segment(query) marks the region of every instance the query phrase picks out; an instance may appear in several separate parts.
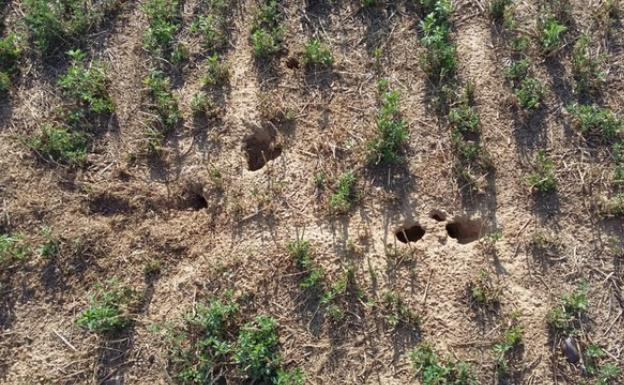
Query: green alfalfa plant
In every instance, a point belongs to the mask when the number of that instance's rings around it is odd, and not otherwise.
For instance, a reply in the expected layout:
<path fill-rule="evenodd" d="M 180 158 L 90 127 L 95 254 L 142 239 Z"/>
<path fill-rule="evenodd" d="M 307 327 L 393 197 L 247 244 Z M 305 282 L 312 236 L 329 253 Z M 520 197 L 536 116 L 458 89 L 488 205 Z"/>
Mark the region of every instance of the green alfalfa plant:
<path fill-rule="evenodd" d="M 7 269 L 17 263 L 25 261 L 31 255 L 31 250 L 23 236 L 19 234 L 4 234 L 0 233 L 0 268 Z"/>
<path fill-rule="evenodd" d="M 69 103 L 69 117 L 72 122 L 79 122 L 83 119 L 88 119 L 94 116 L 111 114 L 115 109 L 114 103 L 108 93 L 107 86 L 108 80 L 103 66 L 97 61 L 88 64 L 85 62 L 86 54 L 80 50 L 70 50 L 67 53 L 71 60 L 71 64 L 66 73 L 59 78 L 58 84 Z"/>
<path fill-rule="evenodd" d="M 302 271 L 303 275 L 300 281 L 299 286 L 304 289 L 319 289 L 325 274 L 324 270 L 314 261 L 311 255 L 311 250 L 309 241 L 298 239 L 288 244 L 288 250 L 290 255 L 294 259 L 298 269 Z"/>
<path fill-rule="evenodd" d="M 493 346 L 492 352 L 496 369 L 499 374 L 504 375 L 508 373 L 512 364 L 514 351 L 518 349 L 522 343 L 523 329 L 514 317 L 511 322 L 511 323 L 505 331 L 500 341 Z"/>
<path fill-rule="evenodd" d="M 613 113 L 610 109 L 599 106 L 595 104 L 588 105 L 580 104 L 573 104 L 566 107 L 567 112 L 571 115 L 579 131 L 586 136 L 596 136 L 601 137 L 604 141 L 609 142 L 619 138 L 622 134 L 624 128 L 624 124 L 620 118 Z"/>
<path fill-rule="evenodd" d="M 92 332 L 100 334 L 117 333 L 121 331 L 132 324 L 132 320 L 130 315 L 131 303 L 135 300 L 136 294 L 133 290 L 125 286 L 115 279 L 111 279 L 101 284 L 96 285 L 90 295 L 88 308 L 83 311 L 76 320 L 76 324 Z"/>
<path fill-rule="evenodd" d="M 521 80 L 518 86 L 514 89 L 514 93 L 518 101 L 518 103 L 524 110 L 536 110 L 541 106 L 545 95 L 544 87 L 538 79 L 528 76 Z"/>
<path fill-rule="evenodd" d="M 572 332 L 577 328 L 579 320 L 585 315 L 589 308 L 588 294 L 589 286 L 587 282 L 583 280 L 575 291 L 563 294 L 560 301 L 551 309 L 547 315 L 547 323 L 553 330 L 568 333 Z"/>
<path fill-rule="evenodd" d="M 409 137 L 409 133 L 406 121 L 402 118 L 399 106 L 400 95 L 397 90 L 389 91 L 384 89 L 382 92 L 376 126 L 377 132 L 376 136 L 368 143 L 369 156 L 369 163 L 373 165 L 389 165 L 401 163 L 404 159 L 402 153 L 404 147 Z"/>
<path fill-rule="evenodd" d="M 596 56 L 592 51 L 590 45 L 590 38 L 588 34 L 584 33 L 577 40 L 574 46 L 571 59 L 572 65 L 572 70 L 575 81 L 575 92 L 580 95 L 590 95 L 595 94 L 600 91 L 606 80 L 606 73 L 603 69 L 604 57 Z"/>
<path fill-rule="evenodd" d="M 355 190 L 357 179 L 356 175 L 352 170 L 348 170 L 340 176 L 336 184 L 336 190 L 330 199 L 330 207 L 333 212 L 338 213 L 345 213 L 349 211 L 357 199 L 358 198 Z"/>
<path fill-rule="evenodd" d="M 545 151 L 539 150 L 535 156 L 533 164 L 533 171 L 527 176 L 526 181 L 530 189 L 542 193 L 549 193 L 555 191 L 557 187 L 557 181 L 555 171 L 555 165 L 553 161 L 547 157 Z"/>
<path fill-rule="evenodd" d="M 427 343 L 422 343 L 408 354 L 413 368 L 423 385 L 440 385 L 444 384 L 463 385 L 475 385 L 476 383 L 472 370 L 469 364 L 461 361 L 456 361 L 450 358 L 440 359 L 431 346 Z"/>
<path fill-rule="evenodd" d="M 563 35 L 567 32 L 568 28 L 563 24 L 552 14 L 546 14 L 538 20 L 538 31 L 540 44 L 542 49 L 545 54 L 549 54 L 561 47 Z"/>
<path fill-rule="evenodd" d="M 78 167 L 83 165 L 86 159 L 87 141 L 86 137 L 81 133 L 73 131 L 65 127 L 49 124 L 44 124 L 41 129 L 40 133 L 30 138 L 27 142 L 27 146 L 41 157 L 44 161 L 50 161 L 74 167 Z"/>
<path fill-rule="evenodd" d="M 303 61 L 306 66 L 311 67 L 330 67 L 333 63 L 334 60 L 331 51 L 327 45 L 323 43 L 317 38 L 313 38 L 308 41 L 304 48 Z"/>
<path fill-rule="evenodd" d="M 282 45 L 284 32 L 283 28 L 280 24 L 281 18 L 280 6 L 277 0 L 263 0 L 256 11 L 252 25 L 250 38 L 254 56 L 259 59 L 267 59 L 279 53 L 282 49 Z"/>

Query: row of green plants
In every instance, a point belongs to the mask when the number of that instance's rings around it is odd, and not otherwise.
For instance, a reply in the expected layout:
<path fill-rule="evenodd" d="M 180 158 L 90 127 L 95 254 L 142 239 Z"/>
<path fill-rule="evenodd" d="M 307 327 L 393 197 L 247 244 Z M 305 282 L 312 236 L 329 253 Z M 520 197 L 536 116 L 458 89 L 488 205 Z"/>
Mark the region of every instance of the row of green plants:
<path fill-rule="evenodd" d="M 456 157 L 454 170 L 458 179 L 472 188 L 478 188 L 478 182 L 488 171 L 491 167 L 488 154 L 481 144 L 481 136 L 480 117 L 474 105 L 474 84 L 468 82 L 462 93 L 456 77 L 456 69 L 457 65 L 456 48 L 451 38 L 452 24 L 450 20 L 452 9 L 451 2 L 444 0 L 424 0 L 420 2 L 424 16 L 421 22 L 421 42 L 425 49 L 420 60 L 421 67 L 428 77 L 434 89 L 435 95 L 434 104 L 439 114 L 445 117 L 450 126 L 450 137 Z"/>
<path fill-rule="evenodd" d="M 149 0 L 144 4 L 142 8 L 148 20 L 148 26 L 144 34 L 144 47 L 153 55 L 161 60 L 169 61 L 174 64 L 180 63 L 188 56 L 187 49 L 181 42 L 177 41 L 176 37 L 180 27 L 179 2 L 176 0 Z"/>

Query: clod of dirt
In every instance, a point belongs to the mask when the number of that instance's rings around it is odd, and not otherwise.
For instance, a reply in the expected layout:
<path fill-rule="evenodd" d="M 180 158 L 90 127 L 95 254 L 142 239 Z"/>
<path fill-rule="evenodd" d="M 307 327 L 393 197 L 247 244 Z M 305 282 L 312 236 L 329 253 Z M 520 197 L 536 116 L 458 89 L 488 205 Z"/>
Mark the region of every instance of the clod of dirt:
<path fill-rule="evenodd" d="M 413 225 L 413 226 L 401 229 L 398 230 L 395 234 L 397 238 L 400 242 L 405 243 L 416 242 L 423 238 L 426 231 L 423 227 L 418 224 Z"/>
<path fill-rule="evenodd" d="M 124 198 L 113 195 L 109 193 L 101 193 L 90 199 L 89 200 L 89 209 L 90 213 L 103 215 L 105 216 L 109 216 L 117 214 L 122 214 L 131 212 L 132 208 L 127 200 Z"/>
<path fill-rule="evenodd" d="M 457 239 L 458 243 L 463 244 L 467 244 L 477 240 L 484 234 L 484 222 L 480 219 L 471 219 L 467 217 L 459 217 L 446 225 L 447 234 L 452 238 Z"/>
<path fill-rule="evenodd" d="M 247 136 L 244 140 L 243 149 L 245 152 L 248 164 L 248 169 L 251 171 L 256 171 L 265 166 L 268 161 L 273 160 L 280 156 L 282 152 L 282 148 L 279 144 L 275 143 L 276 137 L 275 131 L 267 128 L 261 128 L 263 129 L 258 129 L 252 134 Z"/>
<path fill-rule="evenodd" d="M 443 212 L 443 211 L 435 209 L 436 210 L 432 210 L 429 217 L 439 222 L 445 221 L 447 217 L 446 213 Z"/>
<path fill-rule="evenodd" d="M 569 363 L 577 363 L 580 359 L 579 353 L 576 347 L 575 340 L 571 337 L 567 337 L 562 344 L 562 349 L 565 356 Z"/>

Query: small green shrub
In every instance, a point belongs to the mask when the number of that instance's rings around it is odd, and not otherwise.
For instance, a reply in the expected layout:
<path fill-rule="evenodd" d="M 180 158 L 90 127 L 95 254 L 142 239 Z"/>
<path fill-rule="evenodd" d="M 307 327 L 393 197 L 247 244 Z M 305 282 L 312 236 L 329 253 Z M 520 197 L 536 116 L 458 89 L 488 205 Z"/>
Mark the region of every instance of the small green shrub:
<path fill-rule="evenodd" d="M 315 38 L 308 41 L 305 47 L 303 60 L 305 65 L 310 66 L 323 66 L 328 67 L 333 64 L 333 59 L 332 54 L 328 46 L 324 44 L 318 39 Z"/>
<path fill-rule="evenodd" d="M 440 360 L 437 355 L 428 344 L 422 342 L 418 347 L 411 351 L 409 355 L 417 375 L 421 380 L 423 385 L 440 385 L 444 384 L 463 385 L 471 385 L 476 384 L 469 364 L 462 362 L 456 362 L 450 359 L 444 360 Z"/>
<path fill-rule="evenodd" d="M 88 308 L 80 314 L 76 322 L 78 326 L 82 327 L 92 332 L 102 334 L 119 332 L 132 323 L 128 313 L 128 306 L 134 296 L 134 292 L 130 289 L 121 285 L 117 280 L 110 280 L 101 285 L 97 285 L 90 296 L 90 304 Z"/>
<path fill-rule="evenodd" d="M 11 77 L 6 72 L 0 71 L 0 94 L 7 93 L 10 89 L 12 84 L 11 79 Z"/>
<path fill-rule="evenodd" d="M 17 262 L 24 261 L 30 254 L 30 249 L 26 243 L 22 236 L 14 234 L 0 234 L 0 268 L 5 269 Z"/>
<path fill-rule="evenodd" d="M 440 82 L 454 75 L 457 63 L 456 60 L 456 49 L 455 45 L 451 43 L 449 38 L 450 28 L 443 8 L 436 7 L 437 11 L 428 14 L 421 23 L 421 27 L 423 34 L 421 40 L 427 50 L 421 55 L 420 62 L 421 67 L 433 82 Z"/>
<path fill-rule="evenodd" d="M 409 135 L 406 122 L 401 116 L 399 109 L 399 93 L 396 91 L 384 92 L 381 98 L 381 104 L 377 120 L 377 136 L 368 143 L 369 155 L 369 162 L 374 165 L 378 165 L 382 164 L 386 165 L 399 163 L 403 161 L 403 157 L 401 153 L 402 148 L 407 140 Z"/>
<path fill-rule="evenodd" d="M 179 18 L 178 11 L 179 5 L 178 0 L 149 0 L 144 4 L 142 8 L 148 19 L 149 24 L 144 34 L 144 47 L 158 57 L 172 60 L 175 64 L 181 61 L 185 58 L 185 50 L 182 45 L 176 43 L 176 35 L 179 29 Z"/>
<path fill-rule="evenodd" d="M 552 52 L 559 48 L 561 44 L 562 35 L 567 31 L 567 27 L 561 23 L 557 18 L 551 15 L 546 17 L 541 23 L 540 28 L 540 41 L 543 51 L 548 54 Z"/>
<path fill-rule="evenodd" d="M 75 133 L 70 131 L 66 128 L 49 125 L 44 125 L 39 135 L 32 138 L 28 143 L 29 147 L 41 155 L 45 159 L 72 166 L 79 166 L 83 164 L 86 158 L 86 138 L 80 133 Z"/>
<path fill-rule="evenodd" d="M 567 107 L 567 111 L 571 114 L 582 134 L 587 135 L 601 135 L 605 140 L 610 141 L 615 139 L 622 133 L 623 124 L 621 120 L 613 114 L 611 110 L 594 105 L 590 105 L 574 104 Z"/>
<path fill-rule="evenodd" d="M 600 346 L 592 344 L 587 347 L 583 352 L 584 366 L 588 376 L 595 378 L 595 382 L 592 384 L 599 385 L 603 385 L 616 384 L 613 381 L 617 380 L 622 370 L 616 365 L 612 363 L 608 363 L 600 364 L 600 361 L 607 357 L 606 353 Z"/>
<path fill-rule="evenodd" d="M 55 257 L 59 254 L 61 242 L 58 238 L 54 237 L 50 228 L 46 227 L 42 230 L 42 234 L 45 240 L 43 244 L 39 248 L 39 255 L 45 258 L 50 259 Z"/>
<path fill-rule="evenodd" d="M 524 109 L 533 110 L 539 108 L 544 97 L 544 88 L 540 81 L 534 78 L 530 77 L 526 77 L 520 82 L 519 87 L 514 90 L 515 96 L 517 97 L 519 105 Z"/>
<path fill-rule="evenodd" d="M 81 50 L 72 50 L 67 53 L 71 59 L 71 64 L 66 73 L 59 78 L 58 83 L 64 94 L 71 102 L 74 106 L 74 111 L 71 112 L 72 120 L 76 121 L 86 117 L 90 114 L 111 114 L 114 110 L 114 104 L 107 91 L 107 78 L 104 69 L 99 63 L 95 62 L 87 66 L 84 62 L 86 56 Z"/>
<path fill-rule="evenodd" d="M 349 170 L 342 174 L 338 180 L 335 193 L 331 197 L 330 202 L 330 206 L 332 210 L 338 213 L 346 213 L 351 209 L 352 205 L 356 199 L 355 190 L 357 179 L 353 171 Z"/>
<path fill-rule="evenodd" d="M 543 150 L 539 150 L 535 157 L 533 166 L 534 170 L 527 178 L 527 183 L 531 189 L 544 193 L 552 192 L 556 190 L 557 184 L 555 173 L 555 165 L 551 160 L 547 158 L 546 154 Z"/>
<path fill-rule="evenodd" d="M 244 373 L 247 374 L 252 381 L 267 382 L 272 383 L 277 374 L 277 371 L 281 364 L 281 358 L 278 349 L 279 342 L 278 338 L 277 323 L 272 317 L 261 315 L 256 317 L 255 321 L 243 325 L 238 336 L 234 357 L 235 362 L 239 365 Z"/>
<path fill-rule="evenodd" d="M 476 278 L 468 284 L 468 291 L 471 301 L 476 305 L 488 308 L 492 308 L 498 306 L 500 303 L 501 289 L 495 285 L 489 273 L 485 270 L 481 270 Z"/>

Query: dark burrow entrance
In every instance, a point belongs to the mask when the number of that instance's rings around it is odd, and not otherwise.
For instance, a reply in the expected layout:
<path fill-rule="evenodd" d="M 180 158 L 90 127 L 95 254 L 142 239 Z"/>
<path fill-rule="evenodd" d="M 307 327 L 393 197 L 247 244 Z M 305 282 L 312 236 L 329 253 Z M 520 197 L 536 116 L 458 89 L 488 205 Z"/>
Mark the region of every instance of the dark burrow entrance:
<path fill-rule="evenodd" d="M 448 235 L 452 238 L 457 239 L 458 243 L 463 244 L 467 244 L 475 241 L 481 238 L 481 237 L 484 232 L 484 225 L 482 219 L 456 218 L 453 222 L 447 223 L 446 228 Z"/>
<path fill-rule="evenodd" d="M 416 242 L 423 238 L 425 231 L 423 227 L 418 224 L 409 227 L 400 229 L 395 233 L 396 237 L 400 242 L 405 243 Z"/>
<path fill-rule="evenodd" d="M 434 219 L 436 221 L 441 222 L 446 220 L 446 215 L 445 213 L 441 211 L 436 209 L 437 210 L 432 210 L 430 213 L 430 218 Z"/>
<path fill-rule="evenodd" d="M 282 152 L 282 148 L 280 144 L 275 143 L 276 136 L 273 130 L 265 128 L 256 130 L 253 134 L 247 136 L 244 140 L 243 149 L 246 155 L 249 171 L 255 171 L 260 170 L 268 161 L 273 160 L 280 156 Z"/>

